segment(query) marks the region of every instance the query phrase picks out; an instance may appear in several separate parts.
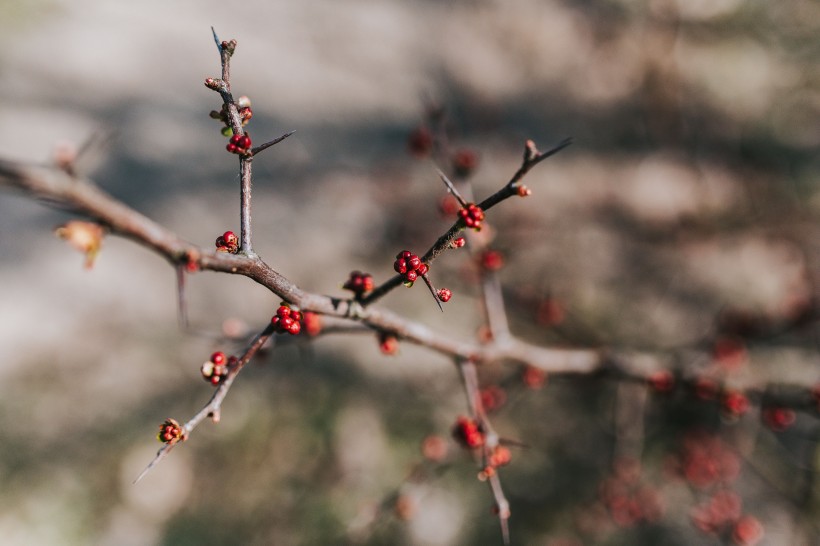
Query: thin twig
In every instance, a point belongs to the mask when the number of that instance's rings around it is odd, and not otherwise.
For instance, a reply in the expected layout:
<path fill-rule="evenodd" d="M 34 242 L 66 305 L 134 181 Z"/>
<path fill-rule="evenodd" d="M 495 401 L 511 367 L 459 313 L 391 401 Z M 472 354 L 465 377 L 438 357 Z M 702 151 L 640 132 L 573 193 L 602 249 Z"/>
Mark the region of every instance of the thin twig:
<path fill-rule="evenodd" d="M 235 366 L 231 368 L 228 374 L 218 386 L 210 399 L 203 408 L 182 426 L 182 438 L 187 439 L 192 431 L 206 418 L 211 417 L 214 421 L 218 421 L 221 405 L 236 377 L 247 363 L 259 350 L 274 332 L 273 324 L 268 324 L 264 330 L 256 336 L 238 360 Z M 138 482 L 168 454 L 179 441 L 166 444 L 161 447 L 154 458 L 143 471 L 134 481 L 135 485 Z"/>
<path fill-rule="evenodd" d="M 458 201 L 462 207 L 467 207 L 467 203 L 460 193 L 455 187 L 454 185 L 448 178 L 441 169 L 437 168 L 437 172 L 440 178 L 445 184 L 447 186 L 448 190 Z"/>
<path fill-rule="evenodd" d="M 251 155 L 254 156 L 268 148 L 284 140 L 296 132 L 294 131 L 290 131 L 275 139 L 255 147 L 251 151 Z"/>

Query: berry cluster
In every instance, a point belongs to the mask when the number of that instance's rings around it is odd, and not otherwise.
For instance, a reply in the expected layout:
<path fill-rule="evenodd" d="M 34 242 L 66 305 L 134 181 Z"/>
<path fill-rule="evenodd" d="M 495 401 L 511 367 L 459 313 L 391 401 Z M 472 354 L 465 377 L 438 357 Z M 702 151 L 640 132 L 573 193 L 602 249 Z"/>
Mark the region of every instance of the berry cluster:
<path fill-rule="evenodd" d="M 480 231 L 481 227 L 481 223 L 484 219 L 485 216 L 483 211 L 479 206 L 474 203 L 468 203 L 463 208 L 458 211 L 458 215 L 463 221 L 467 227 L 475 229 L 476 231 Z"/>
<path fill-rule="evenodd" d="M 237 357 L 232 356 L 228 359 L 223 352 L 219 351 L 212 354 L 209 361 L 205 362 L 201 367 L 201 372 L 204 379 L 215 385 L 221 383 L 238 361 Z"/>
<path fill-rule="evenodd" d="M 160 426 L 160 429 L 157 437 L 160 442 L 167 443 L 172 443 L 184 438 L 182 429 L 178 422 L 170 418 L 164 421 Z"/>
<path fill-rule="evenodd" d="M 407 250 L 405 250 L 397 254 L 393 269 L 404 277 L 407 285 L 412 287 L 412 283 L 420 276 L 426 275 L 429 270 L 429 266 L 421 262 L 420 257 Z"/>
<path fill-rule="evenodd" d="M 457 442 L 466 448 L 473 449 L 483 446 L 485 442 L 485 434 L 481 429 L 480 425 L 473 420 L 467 417 L 461 416 L 457 420 L 453 428 L 452 433 Z"/>
<path fill-rule="evenodd" d="M 235 233 L 231 231 L 226 231 L 225 233 L 217 238 L 215 242 L 216 250 L 220 252 L 237 253 L 239 249 L 239 239 Z"/>
<path fill-rule="evenodd" d="M 247 132 L 243 135 L 234 134 L 230 139 L 229 142 L 226 146 L 227 151 L 241 155 L 248 155 L 252 144 L 251 138 Z"/>
<path fill-rule="evenodd" d="M 640 464 L 636 461 L 630 460 L 622 460 L 616 462 L 612 475 L 602 481 L 599 490 L 599 501 L 606 508 L 612 520 L 618 527 L 625 528 L 630 527 L 643 523 L 651 523 L 663 517 L 664 505 L 658 490 L 641 480 Z"/>
<path fill-rule="evenodd" d="M 223 122 L 222 134 L 227 137 L 232 135 L 233 133 L 230 122 L 230 116 L 227 108 L 224 104 L 219 111 L 214 110 L 210 112 L 210 118 Z M 239 116 L 243 127 L 250 121 L 253 116 L 250 100 L 247 96 L 241 96 L 236 102 Z"/>
<path fill-rule="evenodd" d="M 373 290 L 374 286 L 374 282 L 373 278 L 370 274 L 357 271 L 351 272 L 348 280 L 344 283 L 343 288 L 352 291 L 357 299 L 363 295 Z"/>
<path fill-rule="evenodd" d="M 271 322 L 274 326 L 277 333 L 288 333 L 292 335 L 300 334 L 301 328 L 301 321 L 303 317 L 301 312 L 293 309 L 283 302 L 277 310 L 276 314 L 272 317 Z"/>

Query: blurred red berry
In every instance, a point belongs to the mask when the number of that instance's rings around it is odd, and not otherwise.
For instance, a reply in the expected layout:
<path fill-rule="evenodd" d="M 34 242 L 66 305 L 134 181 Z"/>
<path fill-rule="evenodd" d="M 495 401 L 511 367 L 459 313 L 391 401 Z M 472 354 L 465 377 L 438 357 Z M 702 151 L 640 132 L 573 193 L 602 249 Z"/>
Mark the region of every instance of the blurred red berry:
<path fill-rule="evenodd" d="M 771 429 L 776 432 L 784 431 L 792 425 L 796 419 L 796 414 L 793 409 L 782 407 L 766 407 L 762 413 L 762 418 L 765 424 Z"/>
<path fill-rule="evenodd" d="M 470 176 L 478 166 L 478 156 L 474 151 L 467 149 L 461 149 L 456 151 L 452 158 L 452 162 L 453 168 L 457 176 L 464 178 Z"/>
<path fill-rule="evenodd" d="M 648 377 L 647 382 L 654 391 L 660 393 L 669 393 L 675 388 L 675 379 L 673 373 L 668 370 L 659 370 L 654 372 Z"/>
<path fill-rule="evenodd" d="M 547 372 L 533 366 L 525 365 L 522 371 L 522 381 L 527 388 L 535 390 L 543 387 L 547 378 Z"/>
<path fill-rule="evenodd" d="M 415 158 L 423 158 L 429 155 L 433 149 L 434 141 L 432 133 L 427 127 L 419 126 L 410 133 L 407 142 L 408 150 Z"/>

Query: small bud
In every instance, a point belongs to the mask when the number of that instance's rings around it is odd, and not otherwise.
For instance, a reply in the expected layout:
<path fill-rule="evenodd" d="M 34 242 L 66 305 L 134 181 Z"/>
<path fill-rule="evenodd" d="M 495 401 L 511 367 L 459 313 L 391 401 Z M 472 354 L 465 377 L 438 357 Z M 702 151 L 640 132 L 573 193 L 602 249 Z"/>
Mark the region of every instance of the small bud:
<path fill-rule="evenodd" d="M 493 250 L 487 250 L 480 256 L 480 261 L 482 268 L 488 271 L 496 271 L 502 268 L 504 264 L 504 257 L 499 251 Z"/>
<path fill-rule="evenodd" d="M 474 151 L 467 149 L 457 150 L 452 159 L 453 168 L 458 176 L 465 178 L 471 175 L 478 165 L 478 156 Z"/>
<path fill-rule="evenodd" d="M 407 143 L 409 152 L 416 158 L 423 158 L 430 154 L 433 148 L 434 141 L 432 133 L 425 127 L 422 126 L 417 128 L 409 135 Z"/>
<path fill-rule="evenodd" d="M 518 196 L 521 197 L 527 197 L 531 195 L 532 195 L 532 191 L 525 185 L 519 185 L 516 191 Z"/>
<path fill-rule="evenodd" d="M 89 269 L 92 267 L 101 247 L 102 241 L 104 234 L 104 230 L 100 225 L 90 222 L 74 220 L 67 223 L 55 230 L 56 235 L 67 242 L 76 249 L 84 253 L 86 257 L 85 267 Z"/>
<path fill-rule="evenodd" d="M 251 101 L 249 97 L 245 95 L 241 95 L 238 99 L 237 98 L 236 105 L 238 109 L 250 108 L 251 106 Z"/>
<path fill-rule="evenodd" d="M 399 345 L 397 337 L 395 335 L 387 333 L 379 333 L 379 347 L 382 353 L 386 355 L 395 355 L 398 351 Z"/>
<path fill-rule="evenodd" d="M 182 429 L 178 422 L 170 418 L 164 421 L 159 427 L 158 440 L 164 443 L 175 443 L 176 441 L 185 439 Z"/>
<path fill-rule="evenodd" d="M 322 320 L 321 315 L 311 312 L 304 312 L 303 322 L 304 328 L 307 334 L 311 336 L 316 336 L 321 332 L 322 328 Z"/>
<path fill-rule="evenodd" d="M 443 289 L 439 289 L 436 295 L 440 301 L 445 303 L 449 301 L 451 298 L 452 294 L 450 290 L 446 288 L 441 288 Z"/>

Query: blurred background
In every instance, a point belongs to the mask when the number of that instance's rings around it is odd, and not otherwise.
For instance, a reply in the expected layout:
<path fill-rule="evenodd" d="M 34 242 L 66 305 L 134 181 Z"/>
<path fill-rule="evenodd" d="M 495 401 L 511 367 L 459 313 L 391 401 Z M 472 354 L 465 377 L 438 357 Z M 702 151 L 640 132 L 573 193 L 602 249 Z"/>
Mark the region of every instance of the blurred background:
<path fill-rule="evenodd" d="M 403 248 L 423 251 L 453 222 L 438 211 L 444 192 L 431 161 L 408 154 L 408 137 L 425 124 L 425 104 L 444 106 L 450 144 L 479 160 L 470 181 L 479 200 L 504 184 L 518 166 L 526 138 L 544 149 L 570 135 L 576 144 L 538 166 L 525 180 L 534 195 L 505 202 L 489 215 L 493 247 L 505 256 L 501 272 L 513 332 L 536 344 L 640 351 L 727 385 L 784 385 L 802 392 L 820 381 L 816 338 L 820 117 L 820 3 L 728 0 L 512 0 L 229 2 L 201 1 L 118 3 L 96 0 L 0 1 L 0 156 L 47 163 L 58 149 L 97 138 L 78 166 L 109 192 L 206 249 L 226 229 L 238 231 L 237 166 L 208 111 L 219 107 L 218 96 L 201 84 L 220 70 L 210 28 L 239 43 L 232 65 L 232 89 L 254 101 L 250 129 L 256 143 L 295 129 L 296 135 L 254 160 L 254 247 L 266 261 L 306 290 L 338 296 L 350 270 L 367 270 L 380 282 L 392 274 L 393 255 Z M 156 428 L 167 416 L 187 421 L 211 396 L 198 368 L 212 351 L 240 349 L 201 332 L 260 331 L 280 302 L 248 279 L 204 273 L 188 277 L 187 294 L 194 335 L 177 327 L 175 274 L 165 261 L 127 240 L 108 238 L 92 271 L 52 230 L 70 217 L 5 187 L 0 194 L 0 484 L 0 535 L 4 544 L 116 545 L 278 544 L 500 545 L 492 497 L 470 457 L 449 439 L 451 424 L 467 410 L 457 372 L 447 358 L 403 344 L 397 356 L 383 356 L 373 335 L 337 336 L 273 347 L 244 371 L 228 395 L 218 427 L 206 422 L 143 482 L 131 484 L 157 450 Z M 719 492 L 728 495 L 727 521 L 750 515 L 764 529 L 760 545 L 818 544 L 818 419 L 806 398 L 786 426 L 765 417 L 766 390 L 740 418 L 683 389 L 663 396 L 610 378 L 549 377 L 541 388 L 513 365 L 481 369 L 482 386 L 498 385 L 505 400 L 492 416 L 500 435 L 526 443 L 500 473 L 512 506 L 512 544 L 559 546 L 595 544 L 751 544 L 757 534 L 703 521 Z M 442 316 L 421 288 L 393 292 L 382 304 L 463 340 L 482 328 L 479 285 L 469 254 L 453 254 L 437 261 L 432 277 L 455 293 Z M 448 440 L 444 461 L 423 463 L 421 441 L 432 434 Z M 625 516 L 613 500 L 616 488 L 639 506 Z"/>

